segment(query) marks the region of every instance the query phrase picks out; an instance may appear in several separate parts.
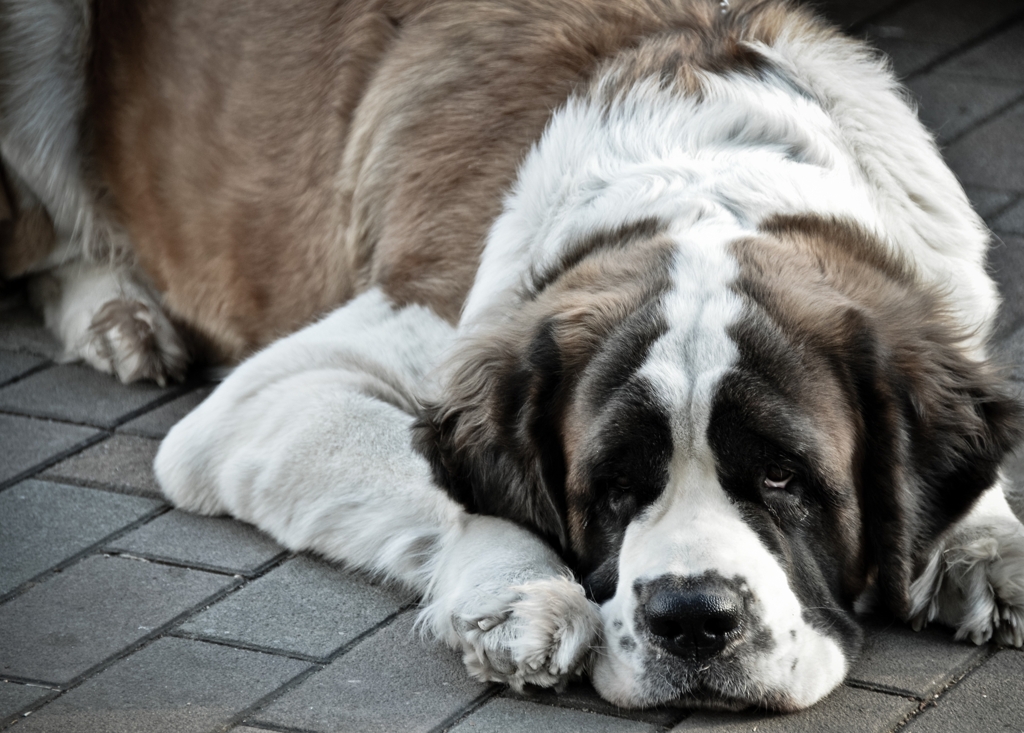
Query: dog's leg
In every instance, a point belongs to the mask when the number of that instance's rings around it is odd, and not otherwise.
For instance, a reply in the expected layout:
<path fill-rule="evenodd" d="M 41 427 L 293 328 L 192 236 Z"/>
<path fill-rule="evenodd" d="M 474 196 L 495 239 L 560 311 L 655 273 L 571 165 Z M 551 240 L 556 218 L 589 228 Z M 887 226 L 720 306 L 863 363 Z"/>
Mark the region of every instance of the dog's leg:
<path fill-rule="evenodd" d="M 152 379 L 162 385 L 169 379 L 183 379 L 188 359 L 187 351 L 178 333 L 150 291 L 134 279 L 128 269 L 114 266 L 76 262 L 60 266 L 34 279 L 31 284 L 33 300 L 43 313 L 46 324 L 63 344 L 63 361 L 82 360 L 101 371 L 115 374 L 125 383 L 141 379 Z"/>
<path fill-rule="evenodd" d="M 403 584 L 424 598 L 422 628 L 462 650 L 469 672 L 479 679 L 553 686 L 580 669 L 596 637 L 600 617 L 557 555 L 532 533 L 501 519 L 470 515 L 434 484 L 427 461 L 412 449 L 410 435 L 420 387 L 453 335 L 450 326 L 419 306 L 394 311 L 380 293 L 372 290 L 317 324 L 276 343 L 240 366 L 209 398 L 170 432 L 156 459 L 156 473 L 166 495 L 179 507 L 204 513 L 228 513 L 259 526 L 291 550 L 309 550 Z"/>
<path fill-rule="evenodd" d="M 1001 481 L 984 494 L 972 511 L 943 537 L 934 549 L 924 570 L 911 586 L 912 620 L 916 630 L 933 620 L 955 628 L 957 639 L 969 638 L 978 645 L 993 638 L 1000 643 L 1019 647 L 1024 645 L 1024 527 L 1010 509 L 1004 495 Z"/>

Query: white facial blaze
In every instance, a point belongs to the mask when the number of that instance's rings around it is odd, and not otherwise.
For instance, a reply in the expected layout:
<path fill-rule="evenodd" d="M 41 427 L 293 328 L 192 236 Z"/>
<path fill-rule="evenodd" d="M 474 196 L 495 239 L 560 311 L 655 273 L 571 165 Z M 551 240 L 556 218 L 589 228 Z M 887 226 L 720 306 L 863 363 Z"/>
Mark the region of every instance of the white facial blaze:
<path fill-rule="evenodd" d="M 724 210 L 711 208 L 674 217 L 668 233 L 677 242 L 672 287 L 662 303 L 668 330 L 652 347 L 647 362 L 640 372 L 653 386 L 669 415 L 674 449 L 668 484 L 664 494 L 629 526 L 621 549 L 617 595 L 603 607 L 607 651 L 595 663 L 594 683 L 605 697 L 625 705 L 664 701 L 686 694 L 686 690 L 665 690 L 659 674 L 650 674 L 645 660 L 668 653 L 648 642 L 643 631 L 634 628 L 637 600 L 633 583 L 669 576 L 685 579 L 711 571 L 730 579 L 738 579 L 753 600 L 751 623 L 771 634 L 770 649 L 744 656 L 743 679 L 734 680 L 733 693 L 767 690 L 798 705 L 810 704 L 837 685 L 846 673 L 846 661 L 838 644 L 803 622 L 801 606 L 782 568 L 743 519 L 718 482 L 715 459 L 706 437 L 714 397 L 721 378 L 738 361 L 738 351 L 728 334 L 728 327 L 742 317 L 742 303 L 730 287 L 739 272 L 728 245 L 755 232 Z M 625 637 L 634 643 L 617 643 Z"/>
<path fill-rule="evenodd" d="M 669 415 L 674 449 L 666 491 L 628 526 L 619 555 L 617 595 L 603 606 L 607 651 L 595 665 L 594 683 L 600 693 L 612 700 L 661 702 L 687 691 L 666 689 L 661 674 L 648 674 L 644 660 L 668 654 L 645 640 L 645 630 L 635 628 L 637 605 L 635 585 L 664 577 L 688 579 L 710 572 L 740 583 L 741 590 L 751 598 L 749 625 L 768 632 L 772 640 L 767 650 L 740 650 L 744 676 L 721 694 L 749 695 L 751 690 L 765 690 L 798 706 L 810 705 L 841 682 L 846 672 L 846 659 L 837 642 L 804 622 L 801 603 L 791 588 L 786 573 L 741 514 L 719 483 L 714 455 L 707 438 L 713 400 L 722 377 L 738 360 L 738 350 L 728 335 L 728 326 L 741 317 L 741 302 L 730 286 L 738 271 L 727 244 L 748 233 L 722 222 L 707 222 L 701 227 L 673 234 L 679 245 L 673 289 L 665 298 L 664 309 L 669 328 L 652 348 L 649 359 L 640 372 L 653 386 Z M 634 644 L 616 643 L 625 636 Z"/>

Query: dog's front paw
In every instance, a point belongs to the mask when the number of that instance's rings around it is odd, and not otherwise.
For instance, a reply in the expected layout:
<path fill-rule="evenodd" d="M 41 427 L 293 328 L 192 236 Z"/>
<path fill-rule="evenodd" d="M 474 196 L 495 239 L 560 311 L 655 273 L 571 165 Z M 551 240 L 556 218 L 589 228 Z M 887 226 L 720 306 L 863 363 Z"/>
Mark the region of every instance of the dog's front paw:
<path fill-rule="evenodd" d="M 101 371 L 115 374 L 124 384 L 143 379 L 150 379 L 163 386 L 170 380 L 181 381 L 184 377 L 188 359 L 187 351 L 175 329 L 165 314 L 155 305 L 132 299 L 117 299 L 106 302 L 93 316 L 85 341 L 79 348 L 79 356 L 88 363 Z"/>
<path fill-rule="evenodd" d="M 997 520 L 958 529 L 944 539 L 934 551 L 924 571 L 911 587 L 912 621 L 916 630 L 933 620 L 955 628 L 957 640 L 968 638 L 978 645 L 993 639 L 1002 644 L 1020 647 L 1024 644 L 1024 526 L 1012 520 Z"/>
<path fill-rule="evenodd" d="M 455 614 L 451 620 L 461 642 L 464 662 L 470 674 L 479 680 L 503 682 L 520 691 L 526 683 L 546 687 L 561 687 L 572 677 L 582 672 L 591 650 L 597 642 L 600 628 L 600 617 L 596 606 L 586 598 L 582 586 L 567 578 L 557 576 L 528 582 L 508 588 L 506 593 L 487 598 Z"/>

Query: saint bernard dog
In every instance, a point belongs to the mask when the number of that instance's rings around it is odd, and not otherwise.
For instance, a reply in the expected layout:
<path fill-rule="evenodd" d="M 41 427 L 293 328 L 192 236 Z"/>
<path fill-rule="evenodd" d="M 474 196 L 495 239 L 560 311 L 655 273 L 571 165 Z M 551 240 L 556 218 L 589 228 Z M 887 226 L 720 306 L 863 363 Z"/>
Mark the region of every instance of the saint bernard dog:
<path fill-rule="evenodd" d="M 230 363 L 249 357 L 166 438 L 155 463 L 163 491 L 179 508 L 251 521 L 292 550 L 307 550 L 405 585 L 423 597 L 422 629 L 459 650 L 477 679 L 557 687 L 586 670 L 601 696 L 623 708 L 670 704 L 791 711 L 811 705 L 842 683 L 861 645 L 857 610 L 880 608 L 917 626 L 939 621 L 975 643 L 1024 644 L 1024 529 L 1004 500 L 997 468 L 1024 434 L 1024 416 L 1006 375 L 985 353 L 999 298 L 984 266 L 988 234 L 882 58 L 797 5 L 769 0 L 5 0 L 0 3 L 0 146 L 3 168 L 3 275 L 31 277 L 31 289 L 68 354 L 123 378 L 180 378 L 190 354 Z"/>

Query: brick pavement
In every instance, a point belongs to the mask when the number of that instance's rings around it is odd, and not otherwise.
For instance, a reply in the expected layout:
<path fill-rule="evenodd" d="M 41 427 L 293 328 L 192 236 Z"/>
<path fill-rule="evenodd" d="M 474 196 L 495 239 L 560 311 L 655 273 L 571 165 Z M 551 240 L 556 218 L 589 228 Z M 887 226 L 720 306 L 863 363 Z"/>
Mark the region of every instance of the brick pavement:
<path fill-rule="evenodd" d="M 521 695 L 468 680 L 456 653 L 421 643 L 412 630 L 413 599 L 310 557 L 290 555 L 258 532 L 231 520 L 194 517 L 172 510 L 162 501 L 149 468 L 160 437 L 210 390 L 194 383 L 162 389 L 151 385 L 125 386 L 80 366 L 56 364 L 57 346 L 25 310 L 7 308 L 0 318 L 0 728 L 63 733 L 113 731 L 422 731 L 729 731 L 1024 731 L 1024 652 L 958 644 L 941 628 L 915 634 L 902 627 L 871 624 L 866 651 L 843 687 L 810 711 L 788 716 L 720 714 L 663 709 L 628 714 L 603 702 L 582 682 L 559 695 L 536 689 Z M 999 327 L 1000 346 L 1024 382 L 1024 148 L 1024 3 L 995 0 L 842 0 L 821 4 L 827 13 L 857 34 L 868 36 L 891 56 L 976 206 L 999 237 L 990 261 L 1007 300 Z"/>

